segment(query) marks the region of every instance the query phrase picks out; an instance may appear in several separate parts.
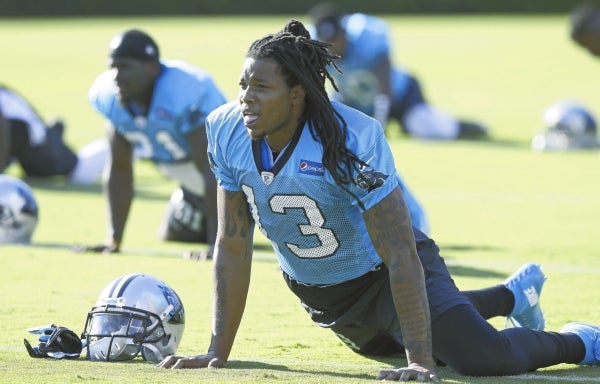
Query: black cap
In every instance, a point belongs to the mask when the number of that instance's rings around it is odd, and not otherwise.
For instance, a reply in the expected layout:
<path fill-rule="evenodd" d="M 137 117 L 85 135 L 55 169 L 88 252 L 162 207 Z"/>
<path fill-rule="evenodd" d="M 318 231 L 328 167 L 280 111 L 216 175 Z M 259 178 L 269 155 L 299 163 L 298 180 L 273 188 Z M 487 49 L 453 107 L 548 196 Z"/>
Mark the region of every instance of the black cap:
<path fill-rule="evenodd" d="M 320 3 L 313 7 L 309 12 L 309 14 L 315 27 L 317 36 L 314 36 L 320 40 L 328 41 L 334 38 L 342 29 L 341 22 L 343 15 L 341 8 L 337 4 L 331 3 Z"/>
<path fill-rule="evenodd" d="M 109 55 L 112 59 L 121 58 L 135 59 L 143 61 L 154 61 L 159 59 L 159 48 L 153 39 L 143 31 L 132 29 L 113 37 L 110 43 L 110 53 Z"/>

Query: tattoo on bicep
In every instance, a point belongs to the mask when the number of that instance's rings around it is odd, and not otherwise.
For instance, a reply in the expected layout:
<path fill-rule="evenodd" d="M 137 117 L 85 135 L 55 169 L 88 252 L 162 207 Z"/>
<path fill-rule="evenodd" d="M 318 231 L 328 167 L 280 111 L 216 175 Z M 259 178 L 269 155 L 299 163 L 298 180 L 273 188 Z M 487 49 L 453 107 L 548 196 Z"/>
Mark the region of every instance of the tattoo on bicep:
<path fill-rule="evenodd" d="M 383 200 L 375 206 L 366 212 L 364 217 L 369 229 L 369 233 L 372 241 L 379 255 L 384 258 L 395 253 L 408 251 L 404 248 L 413 241 L 413 232 L 409 214 L 401 194 L 400 190 L 395 190 Z M 398 262 L 403 258 L 395 257 L 390 260 L 383 260 L 391 268 L 399 267 Z"/>
<path fill-rule="evenodd" d="M 239 192 L 230 192 L 226 192 L 229 208 L 226 213 L 227 217 L 226 222 L 226 235 L 232 237 L 239 236 L 245 238 L 248 234 L 250 226 L 248 207 L 244 194 Z"/>

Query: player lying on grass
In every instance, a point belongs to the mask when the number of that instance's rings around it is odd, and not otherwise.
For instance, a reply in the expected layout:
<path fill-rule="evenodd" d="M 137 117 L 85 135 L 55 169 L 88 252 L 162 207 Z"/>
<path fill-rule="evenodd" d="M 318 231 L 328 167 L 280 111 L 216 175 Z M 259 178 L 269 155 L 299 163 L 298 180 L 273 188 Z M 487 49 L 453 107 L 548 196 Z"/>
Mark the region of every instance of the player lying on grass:
<path fill-rule="evenodd" d="M 378 379 L 437 381 L 436 360 L 465 375 L 513 375 L 560 363 L 598 364 L 600 328 L 580 323 L 568 323 L 561 333 L 543 331 L 544 321 L 538 302 L 545 277 L 538 265 L 528 263 L 503 283 L 484 289 L 461 293 L 455 285 L 434 241 L 412 226 L 398 183 L 394 160 L 382 128 L 376 120 L 342 104 L 329 101 L 324 82 L 332 80 L 327 68 L 338 58 L 329 52 L 327 44 L 312 39 L 302 23 L 290 20 L 281 31 L 254 41 L 247 52 L 240 78 L 239 99 L 213 111 L 207 119 L 210 163 L 218 181 L 218 229 L 214 258 L 214 303 L 211 342 L 205 355 L 168 357 L 158 365 L 163 368 L 223 367 L 227 362 L 244 311 L 249 285 L 255 224 L 271 240 L 285 281 L 300 300 L 314 322 L 333 331 L 351 349 L 363 355 L 391 355 L 405 350 L 407 366 L 378 373 Z M 496 316 L 507 316 L 520 326 L 497 331 L 486 319 Z"/>
<path fill-rule="evenodd" d="M 0 173 L 4 172 L 13 162 L 19 163 L 26 177 L 50 177 L 65 176 L 71 183 L 80 184 L 87 184 L 99 181 L 108 153 L 108 144 L 106 140 L 96 140 L 86 145 L 76 153 L 65 143 L 63 135 L 65 126 L 61 120 L 57 120 L 51 123 L 46 123 L 29 101 L 15 90 L 0 84 Z"/>

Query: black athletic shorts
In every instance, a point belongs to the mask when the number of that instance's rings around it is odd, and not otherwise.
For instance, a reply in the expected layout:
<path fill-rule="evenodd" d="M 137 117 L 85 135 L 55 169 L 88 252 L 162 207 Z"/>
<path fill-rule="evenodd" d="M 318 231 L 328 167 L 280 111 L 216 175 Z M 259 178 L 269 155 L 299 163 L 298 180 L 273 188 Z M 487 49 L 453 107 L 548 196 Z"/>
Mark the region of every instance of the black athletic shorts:
<path fill-rule="evenodd" d="M 323 327 L 331 328 L 344 342 L 359 353 L 379 354 L 364 350 L 365 346 L 380 337 L 390 337 L 401 343 L 401 334 L 396 312 L 392 297 L 387 266 L 382 263 L 374 270 L 354 279 L 338 284 L 325 286 L 307 285 L 297 281 L 283 272 L 284 278 L 289 287 L 299 299 L 313 321 Z M 415 228 L 414 230 L 417 243 L 417 250 L 425 272 L 425 278 L 432 322 L 449 309 L 461 304 L 472 305 L 469 299 L 460 292 L 453 281 L 434 241 Z"/>
<path fill-rule="evenodd" d="M 44 143 L 36 146 L 32 146 L 29 140 L 28 129 L 25 122 L 13 119 L 9 119 L 11 134 L 11 157 L 16 158 L 27 176 L 41 177 L 58 176 L 67 175 L 72 172 L 76 165 L 78 160 L 77 155 L 63 142 L 63 131 L 64 127 L 60 123 L 46 129 L 46 139 Z"/>

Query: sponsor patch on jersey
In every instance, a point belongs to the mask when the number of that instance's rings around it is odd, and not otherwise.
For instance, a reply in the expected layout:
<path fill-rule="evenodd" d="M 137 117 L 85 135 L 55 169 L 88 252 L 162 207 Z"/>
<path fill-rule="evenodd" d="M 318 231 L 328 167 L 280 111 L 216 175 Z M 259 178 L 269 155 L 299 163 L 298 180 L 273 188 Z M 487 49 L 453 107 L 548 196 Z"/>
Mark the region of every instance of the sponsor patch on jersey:
<path fill-rule="evenodd" d="M 299 166 L 299 172 L 302 173 L 315 176 L 324 176 L 324 173 L 325 174 L 323 165 L 320 163 L 315 162 L 307 160 L 301 159 Z"/>

